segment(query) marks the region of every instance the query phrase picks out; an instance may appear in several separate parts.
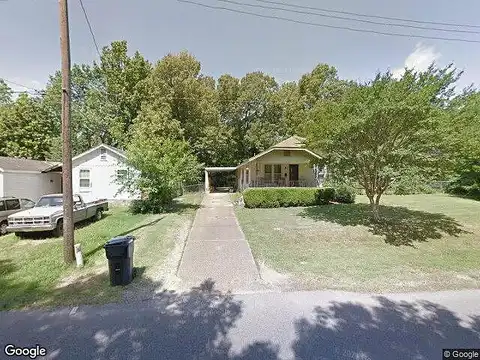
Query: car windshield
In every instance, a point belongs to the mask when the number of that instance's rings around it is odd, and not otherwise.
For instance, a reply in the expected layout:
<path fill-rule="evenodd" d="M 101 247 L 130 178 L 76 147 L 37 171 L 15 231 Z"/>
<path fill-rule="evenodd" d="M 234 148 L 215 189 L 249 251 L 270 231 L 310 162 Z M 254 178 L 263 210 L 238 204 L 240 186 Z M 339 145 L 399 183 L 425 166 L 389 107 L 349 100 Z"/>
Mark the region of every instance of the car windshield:
<path fill-rule="evenodd" d="M 49 207 L 62 206 L 63 202 L 63 200 L 62 196 L 50 196 L 48 197 L 44 197 L 40 198 L 35 207 Z"/>

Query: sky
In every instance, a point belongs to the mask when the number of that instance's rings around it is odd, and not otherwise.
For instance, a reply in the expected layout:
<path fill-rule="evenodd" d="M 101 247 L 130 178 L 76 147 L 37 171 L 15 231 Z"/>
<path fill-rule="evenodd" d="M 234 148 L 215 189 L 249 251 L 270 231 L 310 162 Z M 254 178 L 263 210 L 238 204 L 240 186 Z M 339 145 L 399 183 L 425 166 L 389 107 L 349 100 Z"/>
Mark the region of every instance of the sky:
<path fill-rule="evenodd" d="M 280 82 L 297 80 L 320 63 L 327 63 L 336 67 L 341 78 L 364 81 L 372 78 L 379 71 L 391 70 L 398 77 L 405 66 L 423 70 L 433 61 L 442 66 L 452 63 L 464 72 L 458 87 L 464 87 L 472 83 L 480 86 L 480 43 L 456 42 L 408 37 L 395 37 L 301 24 L 206 8 L 171 0 L 83 0 L 100 48 L 116 40 L 127 40 L 130 52 L 139 51 L 150 61 L 155 62 L 167 54 L 187 50 L 202 63 L 202 73 L 216 78 L 225 73 L 240 77 L 251 71 L 262 71 L 273 76 Z M 43 88 L 51 75 L 60 68 L 58 0 L 0 0 L 0 77 L 34 88 Z M 286 3 L 367 14 L 430 21 L 480 25 L 480 0 L 463 0 L 459 2 L 448 0 L 406 0 L 398 1 L 372 0 L 276 0 Z M 388 27 L 342 20 L 228 4 L 212 0 L 192 0 L 205 4 L 232 8 L 272 16 L 280 16 L 318 24 L 411 34 L 480 40 L 480 34 L 451 33 L 395 27 Z M 69 0 L 69 10 L 72 63 L 92 63 L 98 57 L 78 0 Z M 242 3 L 261 4 L 255 0 L 235 0 Z M 480 27 L 467 30 L 480 31 Z M 24 88 L 12 86 L 16 91 Z M 389 20 L 371 19 L 377 21 Z"/>

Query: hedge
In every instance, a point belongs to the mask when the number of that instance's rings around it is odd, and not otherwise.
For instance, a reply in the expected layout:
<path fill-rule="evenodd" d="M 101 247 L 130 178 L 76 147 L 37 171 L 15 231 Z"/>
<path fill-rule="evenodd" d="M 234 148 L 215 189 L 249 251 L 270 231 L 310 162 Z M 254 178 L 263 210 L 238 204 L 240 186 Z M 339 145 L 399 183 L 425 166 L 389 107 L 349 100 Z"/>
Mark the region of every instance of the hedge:
<path fill-rule="evenodd" d="M 244 203 L 246 208 L 268 208 L 283 207 L 306 206 L 310 206 L 322 204 L 327 204 L 334 199 L 335 190 L 332 188 L 249 188 L 243 192 Z"/>

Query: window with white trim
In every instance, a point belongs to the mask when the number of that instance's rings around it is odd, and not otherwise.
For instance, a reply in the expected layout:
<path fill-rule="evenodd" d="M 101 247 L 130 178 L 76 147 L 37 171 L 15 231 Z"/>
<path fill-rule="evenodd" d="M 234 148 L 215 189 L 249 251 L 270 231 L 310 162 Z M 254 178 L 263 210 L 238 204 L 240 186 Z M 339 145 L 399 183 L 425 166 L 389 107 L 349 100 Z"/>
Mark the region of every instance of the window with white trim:
<path fill-rule="evenodd" d="M 100 148 L 100 160 L 102 161 L 106 161 L 107 159 L 106 149 L 104 148 Z"/>
<path fill-rule="evenodd" d="M 79 174 L 79 187 L 82 189 L 89 188 L 91 187 L 90 176 L 90 170 L 86 169 L 80 169 Z"/>

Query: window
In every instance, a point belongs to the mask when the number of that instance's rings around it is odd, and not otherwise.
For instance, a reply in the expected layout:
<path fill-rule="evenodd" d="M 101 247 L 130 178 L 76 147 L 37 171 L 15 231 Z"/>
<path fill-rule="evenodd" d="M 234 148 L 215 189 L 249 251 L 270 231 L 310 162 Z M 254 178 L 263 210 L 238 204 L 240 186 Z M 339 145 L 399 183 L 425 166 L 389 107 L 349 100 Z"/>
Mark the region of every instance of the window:
<path fill-rule="evenodd" d="M 246 172 L 246 176 L 245 174 L 246 178 L 246 183 L 248 184 L 250 179 L 249 176 L 249 170 L 247 167 Z"/>
<path fill-rule="evenodd" d="M 21 204 L 23 208 L 31 208 L 35 206 L 35 203 L 32 201 L 28 199 L 21 199 Z"/>
<path fill-rule="evenodd" d="M 79 187 L 82 188 L 89 188 L 91 187 L 90 176 L 90 170 L 85 169 L 81 169 L 79 173 Z"/>
<path fill-rule="evenodd" d="M 280 180 L 281 178 L 282 168 L 281 170 L 281 165 L 274 165 L 274 180 Z"/>
<path fill-rule="evenodd" d="M 121 182 L 122 181 L 126 179 L 128 175 L 128 170 L 124 169 L 120 169 L 116 171 L 117 176 L 117 180 Z"/>
<path fill-rule="evenodd" d="M 5 205 L 5 203 L 2 199 L 0 202 L 0 211 L 4 211 L 6 210 Z"/>
<path fill-rule="evenodd" d="M 101 161 L 105 161 L 107 160 L 106 149 L 104 148 L 100 148 L 100 159 Z"/>
<path fill-rule="evenodd" d="M 265 172 L 264 176 L 266 180 L 271 180 L 272 178 L 272 165 L 268 164 L 267 163 L 264 167 L 264 172 Z"/>
<path fill-rule="evenodd" d="M 6 208 L 8 210 L 16 210 L 21 208 L 19 199 L 12 199 L 10 200 L 5 200 Z"/>
<path fill-rule="evenodd" d="M 290 150 L 284 150 L 284 156 L 291 156 Z"/>

